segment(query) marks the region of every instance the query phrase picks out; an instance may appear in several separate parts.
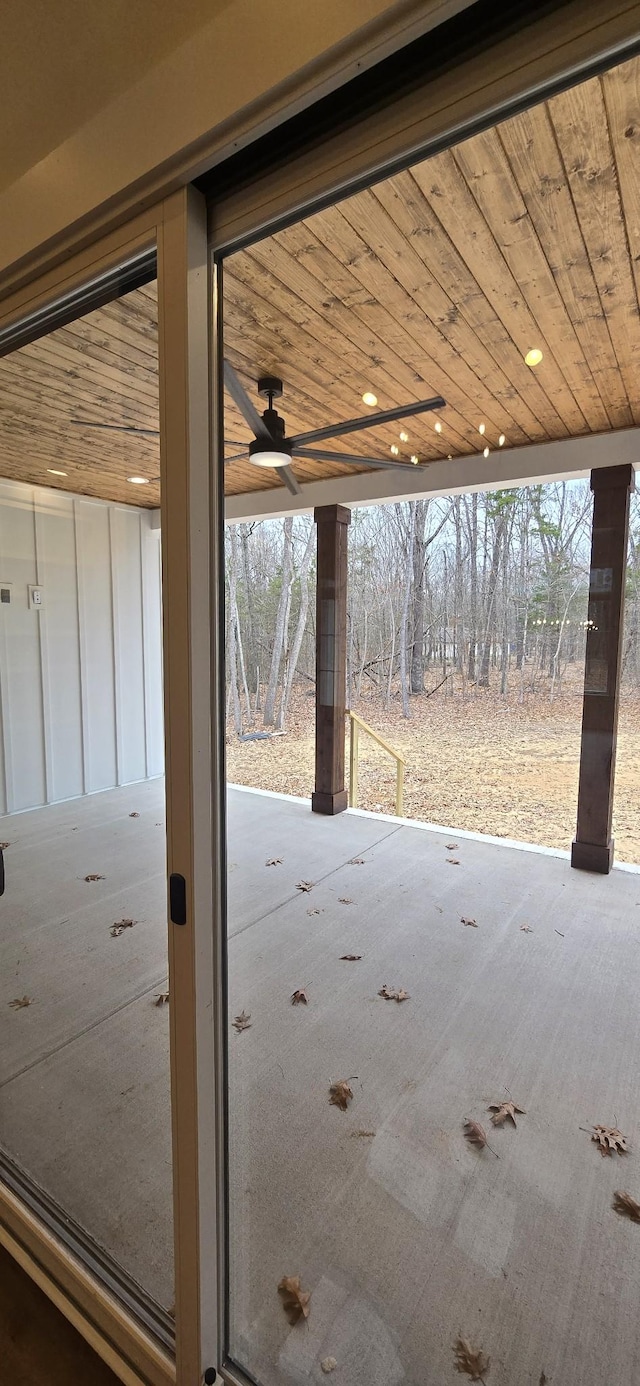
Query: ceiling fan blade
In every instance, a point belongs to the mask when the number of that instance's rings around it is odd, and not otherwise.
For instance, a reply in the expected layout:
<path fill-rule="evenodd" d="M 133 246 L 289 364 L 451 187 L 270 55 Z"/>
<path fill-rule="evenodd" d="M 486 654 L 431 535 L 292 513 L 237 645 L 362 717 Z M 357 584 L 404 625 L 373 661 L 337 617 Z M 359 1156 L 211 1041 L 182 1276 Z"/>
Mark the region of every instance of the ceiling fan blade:
<path fill-rule="evenodd" d="M 307 461 L 336 462 L 347 465 L 355 465 L 367 468 L 375 468 L 391 470 L 407 470 L 414 474 L 420 470 L 420 464 L 413 464 L 398 462 L 392 459 L 386 459 L 352 455 L 331 451 L 294 448 L 294 458 L 300 458 Z"/>
<path fill-rule="evenodd" d="M 149 429 L 133 425 L 119 425 L 87 420 L 73 418 L 69 422 L 74 425 L 85 428 L 93 428 L 111 431 L 118 431 L 135 435 L 152 436 L 159 436 L 159 429 Z"/>
<path fill-rule="evenodd" d="M 274 440 L 269 430 L 246 392 L 230 362 L 224 359 L 224 384 L 230 395 L 256 437 L 270 441 Z"/>
<path fill-rule="evenodd" d="M 244 448 L 243 452 L 224 457 L 224 464 L 227 465 L 241 459 L 246 459 L 248 455 L 248 448 Z"/>
<path fill-rule="evenodd" d="M 275 469 L 281 478 L 291 494 L 297 496 L 302 494 L 302 490 L 290 466 L 283 466 Z"/>
<path fill-rule="evenodd" d="M 384 411 L 378 411 L 368 415 L 310 431 L 296 436 L 290 440 L 294 448 L 318 441 L 377 426 L 403 418 L 445 407 L 446 403 L 442 397 L 437 396 L 430 399 Z"/>

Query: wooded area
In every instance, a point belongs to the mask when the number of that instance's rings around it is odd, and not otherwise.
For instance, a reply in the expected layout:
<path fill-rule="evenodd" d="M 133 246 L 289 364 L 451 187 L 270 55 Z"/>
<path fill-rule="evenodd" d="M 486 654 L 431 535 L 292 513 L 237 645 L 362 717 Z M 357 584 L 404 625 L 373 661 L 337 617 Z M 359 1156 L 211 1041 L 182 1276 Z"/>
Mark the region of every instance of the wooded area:
<path fill-rule="evenodd" d="M 349 539 L 347 702 L 371 697 L 388 709 L 398 699 L 406 718 L 412 717 L 412 699 L 429 697 L 438 689 L 453 699 L 473 696 L 474 690 L 491 688 L 499 695 L 558 697 L 569 666 L 574 672 L 583 662 L 587 613 L 591 502 L 588 482 L 569 482 L 353 510 Z M 226 540 L 228 709 L 238 736 L 263 728 L 285 729 L 294 680 L 314 690 L 315 531 L 311 516 L 228 527 Z M 636 689 L 640 686 L 640 505 L 632 496 L 622 680 Z"/>

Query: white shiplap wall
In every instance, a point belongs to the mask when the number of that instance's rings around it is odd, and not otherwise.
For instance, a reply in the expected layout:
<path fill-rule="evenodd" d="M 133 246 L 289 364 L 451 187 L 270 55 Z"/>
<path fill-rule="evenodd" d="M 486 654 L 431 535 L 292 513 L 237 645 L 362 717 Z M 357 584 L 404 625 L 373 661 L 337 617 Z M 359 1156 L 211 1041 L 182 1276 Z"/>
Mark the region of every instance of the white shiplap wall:
<path fill-rule="evenodd" d="M 0 480 L 0 584 L 11 584 L 11 604 L 0 604 L 0 813 L 17 811 L 162 774 L 163 755 L 160 535 L 148 511 Z M 43 587 L 42 610 L 29 609 L 29 583 Z"/>

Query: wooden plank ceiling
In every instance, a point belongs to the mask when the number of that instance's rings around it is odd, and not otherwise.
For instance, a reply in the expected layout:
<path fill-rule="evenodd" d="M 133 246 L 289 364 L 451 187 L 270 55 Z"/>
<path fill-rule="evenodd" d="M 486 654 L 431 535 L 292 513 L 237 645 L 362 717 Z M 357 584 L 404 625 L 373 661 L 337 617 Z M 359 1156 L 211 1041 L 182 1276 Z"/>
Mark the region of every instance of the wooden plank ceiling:
<path fill-rule="evenodd" d="M 381 409 L 441 393 L 448 405 L 437 416 L 429 415 L 325 444 L 337 450 L 390 456 L 391 445 L 425 465 L 434 458 L 475 453 L 504 437 L 509 446 L 624 428 L 640 423 L 640 316 L 640 60 L 633 60 L 460 145 L 230 257 L 225 266 L 225 352 L 260 410 L 254 384 L 260 374 L 281 375 L 286 387 L 279 406 L 291 434 L 366 412 L 361 395 L 372 390 Z M 158 505 L 159 483 L 136 487 L 126 481 L 131 474 L 158 478 L 158 438 L 78 426 L 71 419 L 158 429 L 156 286 L 148 286 L 0 362 L 0 474 L 137 504 Z M 240 460 L 227 464 L 226 491 L 231 494 L 281 485 L 278 475 Z M 229 456 L 252 436 L 229 399 L 224 420 Z M 353 471 L 340 464 L 297 461 L 293 465 L 301 482 Z M 544 353 L 537 368 L 526 366 L 523 356 L 536 346 Z M 49 466 L 68 472 L 66 479 L 48 474 Z"/>

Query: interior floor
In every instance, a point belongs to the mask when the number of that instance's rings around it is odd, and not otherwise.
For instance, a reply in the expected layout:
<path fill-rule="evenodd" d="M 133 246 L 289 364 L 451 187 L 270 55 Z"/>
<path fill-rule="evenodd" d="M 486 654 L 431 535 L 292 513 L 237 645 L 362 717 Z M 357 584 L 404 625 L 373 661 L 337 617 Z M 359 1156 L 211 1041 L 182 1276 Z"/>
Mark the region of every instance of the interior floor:
<path fill-rule="evenodd" d="M 230 1023 L 231 1352 L 264 1386 L 321 1379 L 331 1357 L 336 1386 L 455 1382 L 454 1345 L 459 1336 L 490 1358 L 490 1384 L 585 1386 L 640 1377 L 638 1321 L 639 1228 L 611 1207 L 616 1189 L 640 1199 L 639 1090 L 640 877 L 628 870 L 601 877 L 571 871 L 567 859 L 351 812 L 332 819 L 312 815 L 304 802 L 233 788 L 229 795 L 229 1021 L 244 1011 L 251 1021 L 239 1034 Z M 7 892 L 2 902 L 0 1139 L 3 1146 L 166 1307 L 173 1301 L 172 1280 L 167 1006 L 154 1004 L 166 985 L 162 786 L 157 780 L 0 821 L 7 848 Z M 298 1276 L 311 1295 L 308 1318 L 290 1326 L 277 1291 L 282 1276 Z M 620 1127 L 631 1153 L 602 1157 L 590 1136 L 595 1123 Z M 495 1129 L 487 1108 L 510 1099 L 525 1112 Z M 348 1078 L 353 1095 L 345 1112 L 329 1102 L 330 1084 Z M 478 1150 L 462 1134 L 466 1118 L 483 1125 L 489 1145 Z M 410 993 L 402 1003 L 379 996 L 384 985 Z M 110 927 L 126 916 L 138 921 L 114 939 Z M 306 989 L 308 1004 L 290 1004 L 297 988 Z"/>

